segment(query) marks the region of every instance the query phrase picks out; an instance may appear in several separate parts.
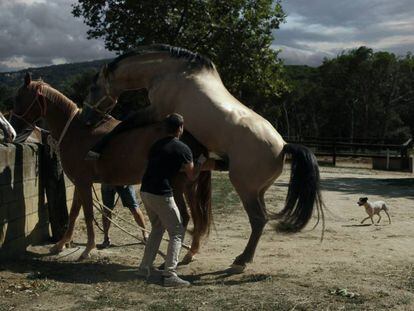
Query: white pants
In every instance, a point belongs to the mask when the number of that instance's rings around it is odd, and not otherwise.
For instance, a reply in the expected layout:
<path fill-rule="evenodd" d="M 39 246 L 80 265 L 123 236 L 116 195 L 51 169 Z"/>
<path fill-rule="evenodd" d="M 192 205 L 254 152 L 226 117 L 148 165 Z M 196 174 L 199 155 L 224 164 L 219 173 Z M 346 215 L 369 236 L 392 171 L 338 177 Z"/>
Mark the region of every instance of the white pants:
<path fill-rule="evenodd" d="M 178 263 L 178 259 L 184 236 L 185 230 L 182 224 L 182 219 L 179 211 L 173 197 L 161 196 L 145 192 L 141 192 L 141 197 L 151 224 L 152 225 L 151 232 L 148 238 L 140 268 L 149 269 L 152 267 L 164 233 L 166 229 L 170 239 L 168 247 L 163 275 L 166 276 L 176 275 L 176 268 Z"/>

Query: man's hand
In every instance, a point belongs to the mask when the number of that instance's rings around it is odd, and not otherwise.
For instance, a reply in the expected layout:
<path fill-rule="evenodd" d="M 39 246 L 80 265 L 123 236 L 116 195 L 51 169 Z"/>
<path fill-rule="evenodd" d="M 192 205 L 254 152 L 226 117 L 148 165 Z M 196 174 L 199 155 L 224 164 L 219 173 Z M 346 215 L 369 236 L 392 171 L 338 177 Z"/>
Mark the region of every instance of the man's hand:
<path fill-rule="evenodd" d="M 200 166 L 206 162 L 207 158 L 202 154 L 201 154 L 196 161 L 196 163 L 200 165 Z"/>

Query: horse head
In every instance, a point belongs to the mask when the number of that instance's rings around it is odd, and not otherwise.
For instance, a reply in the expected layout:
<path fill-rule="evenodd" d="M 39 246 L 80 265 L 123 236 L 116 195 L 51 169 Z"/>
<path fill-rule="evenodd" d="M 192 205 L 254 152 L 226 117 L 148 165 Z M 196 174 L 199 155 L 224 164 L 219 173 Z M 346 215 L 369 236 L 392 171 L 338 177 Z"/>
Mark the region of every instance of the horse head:
<path fill-rule="evenodd" d="M 40 81 L 32 81 L 30 74 L 26 72 L 23 85 L 18 89 L 15 102 L 13 108 L 10 123 L 16 131 L 18 137 L 24 133 L 30 132 L 35 128 L 35 124 L 40 118 L 44 117 L 47 109 L 47 103 L 45 98 L 43 97 L 42 90 L 44 83 Z"/>
<path fill-rule="evenodd" d="M 112 95 L 112 90 L 109 81 L 108 65 L 104 65 L 100 71 L 94 78 L 92 83 L 89 89 L 89 92 L 83 104 L 84 106 L 80 115 L 81 120 L 88 126 L 95 126 L 113 109 L 117 102 L 116 97 Z"/>

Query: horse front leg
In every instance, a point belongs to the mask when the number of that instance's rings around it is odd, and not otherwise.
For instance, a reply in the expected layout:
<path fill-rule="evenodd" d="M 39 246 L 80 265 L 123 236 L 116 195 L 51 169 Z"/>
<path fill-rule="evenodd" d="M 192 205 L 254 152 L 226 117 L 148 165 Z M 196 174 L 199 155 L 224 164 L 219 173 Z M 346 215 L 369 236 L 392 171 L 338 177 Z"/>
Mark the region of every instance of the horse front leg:
<path fill-rule="evenodd" d="M 174 199 L 179 210 L 182 218 L 183 223 L 183 227 L 187 230 L 188 225 L 190 218 L 188 211 L 187 206 L 184 195 L 184 191 L 187 194 L 188 189 L 186 176 L 183 174 L 179 174 L 173 181 L 173 189 Z M 193 261 L 194 254 L 190 249 L 179 264 L 180 265 L 185 265 Z M 193 242 L 194 244 L 194 237 Z"/>
<path fill-rule="evenodd" d="M 190 263 L 195 260 L 195 256 L 199 251 L 200 247 L 200 243 L 201 239 L 200 235 L 196 234 L 193 235 L 192 243 L 190 248 L 185 255 L 182 260 L 179 264 L 182 265 L 186 265 Z"/>
<path fill-rule="evenodd" d="M 93 224 L 93 205 L 91 185 L 87 185 L 79 189 L 80 198 L 82 203 L 84 216 L 86 224 L 87 230 L 87 244 L 84 250 L 78 260 L 82 260 L 90 257 L 90 252 L 96 247 L 95 240 L 95 236 Z"/>
<path fill-rule="evenodd" d="M 181 215 L 183 222 L 183 227 L 187 230 L 188 225 L 190 217 L 184 197 L 183 193 L 174 193 L 174 198 Z M 178 264 L 183 265 L 189 264 L 192 261 L 195 254 L 195 252 L 192 252 L 195 237 L 193 237 L 192 247 L 191 248 L 184 257 L 182 261 Z M 197 250 L 198 252 L 198 247 Z"/>
<path fill-rule="evenodd" d="M 67 243 L 71 242 L 73 234 L 75 223 L 80 211 L 81 205 L 79 194 L 78 187 L 75 186 L 74 192 L 71 209 L 70 210 L 68 227 L 60 241 L 59 241 L 50 249 L 50 253 L 55 254 L 60 253 L 63 249 Z"/>

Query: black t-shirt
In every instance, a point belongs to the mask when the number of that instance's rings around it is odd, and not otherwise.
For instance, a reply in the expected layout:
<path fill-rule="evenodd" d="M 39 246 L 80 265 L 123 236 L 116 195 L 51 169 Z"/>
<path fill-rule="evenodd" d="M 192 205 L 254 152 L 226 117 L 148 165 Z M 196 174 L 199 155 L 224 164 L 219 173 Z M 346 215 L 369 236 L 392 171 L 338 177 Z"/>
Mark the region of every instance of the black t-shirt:
<path fill-rule="evenodd" d="M 157 195 L 172 196 L 173 192 L 170 184 L 171 178 L 177 175 L 183 164 L 189 163 L 193 161 L 192 153 L 189 147 L 178 139 L 179 138 L 169 136 L 161 139 L 154 143 L 150 149 L 147 167 L 142 180 L 141 191 L 151 193 Z"/>

